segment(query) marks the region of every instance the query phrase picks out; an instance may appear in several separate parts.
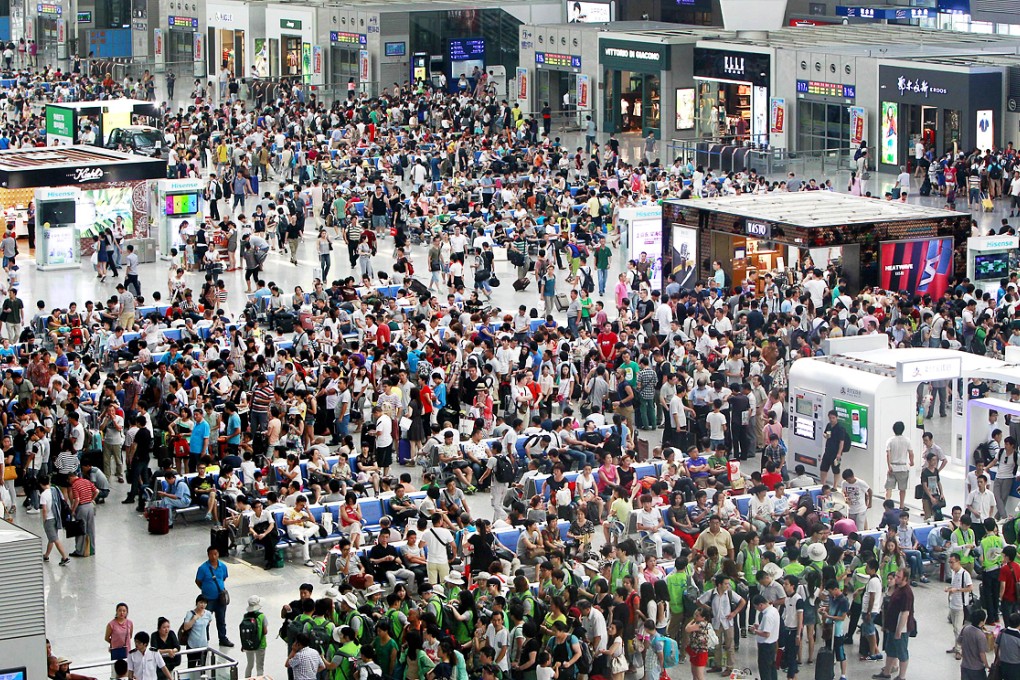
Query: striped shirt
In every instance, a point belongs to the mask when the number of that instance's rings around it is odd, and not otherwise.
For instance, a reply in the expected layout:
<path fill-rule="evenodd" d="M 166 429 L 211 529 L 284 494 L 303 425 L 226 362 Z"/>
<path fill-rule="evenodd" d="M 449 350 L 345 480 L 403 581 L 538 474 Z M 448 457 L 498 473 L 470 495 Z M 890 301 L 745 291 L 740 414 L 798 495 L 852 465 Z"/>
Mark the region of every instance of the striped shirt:
<path fill-rule="evenodd" d="M 296 653 L 287 663 L 288 667 L 292 670 L 294 680 L 315 680 L 318 670 L 322 665 L 321 658 L 318 652 L 309 647 L 305 647 Z"/>
<path fill-rule="evenodd" d="M 73 451 L 64 450 L 59 453 L 54 462 L 55 469 L 60 473 L 66 474 L 77 471 L 81 465 L 77 454 Z"/>
<path fill-rule="evenodd" d="M 94 484 L 89 480 L 79 477 L 71 484 L 71 497 L 77 499 L 79 506 L 93 502 L 97 494 L 97 490 Z"/>
<path fill-rule="evenodd" d="M 255 412 L 265 413 L 269 411 L 272 402 L 274 398 L 274 391 L 272 386 L 268 382 L 263 385 L 256 387 L 252 395 L 251 410 Z"/>

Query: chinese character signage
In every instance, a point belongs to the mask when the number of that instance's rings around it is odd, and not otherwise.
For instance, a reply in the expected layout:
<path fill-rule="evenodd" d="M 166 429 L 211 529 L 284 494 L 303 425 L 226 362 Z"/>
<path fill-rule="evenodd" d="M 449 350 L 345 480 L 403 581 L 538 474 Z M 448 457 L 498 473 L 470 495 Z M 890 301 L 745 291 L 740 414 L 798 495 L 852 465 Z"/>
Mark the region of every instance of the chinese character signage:
<path fill-rule="evenodd" d="M 838 83 L 832 83 L 820 81 L 797 80 L 796 87 L 798 94 L 806 94 L 810 95 L 846 99 L 855 99 L 856 95 L 856 90 L 854 85 L 846 85 Z"/>
<path fill-rule="evenodd" d="M 590 99 L 590 79 L 588 75 L 578 74 L 577 77 L 577 105 L 579 109 L 584 110 L 589 108 L 591 104 Z"/>
<path fill-rule="evenodd" d="M 866 111 L 864 107 L 854 106 L 850 108 L 850 135 L 851 145 L 858 147 L 865 138 L 866 118 Z"/>
<path fill-rule="evenodd" d="M 518 67 L 516 70 L 516 80 L 517 100 L 523 103 L 528 103 L 529 85 L 528 69 Z"/>

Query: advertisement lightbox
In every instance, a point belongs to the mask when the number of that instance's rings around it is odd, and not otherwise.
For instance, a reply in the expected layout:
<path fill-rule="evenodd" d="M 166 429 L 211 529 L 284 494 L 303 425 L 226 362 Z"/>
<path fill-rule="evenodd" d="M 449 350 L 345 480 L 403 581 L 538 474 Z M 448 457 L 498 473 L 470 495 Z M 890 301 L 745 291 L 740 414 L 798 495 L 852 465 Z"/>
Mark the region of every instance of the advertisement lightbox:
<path fill-rule="evenodd" d="M 880 247 L 880 288 L 893 291 L 908 291 L 912 294 L 931 296 L 934 301 L 940 299 L 948 289 L 953 272 L 953 237 L 882 243 Z"/>

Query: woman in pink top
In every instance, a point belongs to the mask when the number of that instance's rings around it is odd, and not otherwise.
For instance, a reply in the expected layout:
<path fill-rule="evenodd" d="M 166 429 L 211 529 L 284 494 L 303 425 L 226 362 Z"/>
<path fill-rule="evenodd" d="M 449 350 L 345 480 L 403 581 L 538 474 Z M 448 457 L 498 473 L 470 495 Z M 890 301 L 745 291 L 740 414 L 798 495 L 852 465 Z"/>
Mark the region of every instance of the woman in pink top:
<path fill-rule="evenodd" d="M 109 646 L 111 660 L 126 659 L 133 639 L 133 624 L 128 618 L 128 605 L 124 603 L 117 603 L 115 617 L 107 625 L 104 638 Z"/>
<path fill-rule="evenodd" d="M 603 464 L 597 471 L 599 476 L 598 487 L 600 495 L 611 491 L 611 487 L 619 484 L 619 478 L 616 465 L 614 463 L 612 454 L 607 453 L 603 458 Z"/>

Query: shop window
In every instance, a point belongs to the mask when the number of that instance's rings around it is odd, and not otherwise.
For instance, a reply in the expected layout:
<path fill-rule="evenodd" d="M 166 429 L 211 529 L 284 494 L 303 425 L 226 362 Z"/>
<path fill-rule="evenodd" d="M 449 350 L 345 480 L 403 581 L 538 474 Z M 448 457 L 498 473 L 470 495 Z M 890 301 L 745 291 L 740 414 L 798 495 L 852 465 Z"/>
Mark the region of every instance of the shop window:
<path fill-rule="evenodd" d="M 130 26 L 131 4 L 130 0 L 101 0 L 96 3 L 95 10 L 95 27 L 100 28 L 118 28 Z"/>

